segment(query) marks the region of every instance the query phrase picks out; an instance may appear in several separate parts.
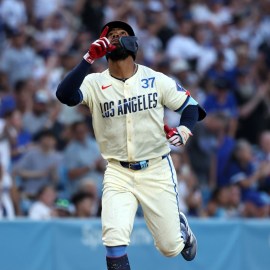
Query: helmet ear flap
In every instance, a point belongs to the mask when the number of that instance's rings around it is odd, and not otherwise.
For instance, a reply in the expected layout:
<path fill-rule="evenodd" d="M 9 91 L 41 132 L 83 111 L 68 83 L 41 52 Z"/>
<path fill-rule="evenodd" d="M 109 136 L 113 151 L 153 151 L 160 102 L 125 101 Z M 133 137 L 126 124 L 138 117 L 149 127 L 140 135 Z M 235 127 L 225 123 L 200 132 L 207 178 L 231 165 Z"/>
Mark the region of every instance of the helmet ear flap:
<path fill-rule="evenodd" d="M 120 37 L 119 40 L 120 43 L 123 48 L 132 54 L 134 60 L 135 60 L 138 49 L 138 45 L 137 40 L 138 40 L 136 36 L 122 36 L 124 37 Z"/>
<path fill-rule="evenodd" d="M 136 54 L 138 50 L 138 45 L 137 40 L 138 40 L 136 36 L 122 36 L 124 37 L 120 37 L 119 41 L 123 48 L 124 48 L 129 51 L 134 52 Z"/>

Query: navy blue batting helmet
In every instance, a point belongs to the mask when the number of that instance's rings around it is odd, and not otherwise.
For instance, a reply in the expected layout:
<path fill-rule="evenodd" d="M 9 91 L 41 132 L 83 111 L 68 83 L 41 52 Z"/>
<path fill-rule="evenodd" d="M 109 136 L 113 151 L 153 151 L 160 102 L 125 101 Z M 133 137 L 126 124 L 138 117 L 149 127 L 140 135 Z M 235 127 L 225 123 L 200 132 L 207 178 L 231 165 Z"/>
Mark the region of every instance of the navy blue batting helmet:
<path fill-rule="evenodd" d="M 112 29 L 117 28 L 119 28 L 125 30 L 128 34 L 130 36 L 126 36 L 120 37 L 119 41 L 123 48 L 131 54 L 134 60 L 136 59 L 136 56 L 138 49 L 137 37 L 136 37 L 134 32 L 131 26 L 128 24 L 122 21 L 111 21 L 104 25 L 101 31 L 101 34 L 105 28 L 106 27 L 108 26 L 109 28 L 107 35 Z"/>
<path fill-rule="evenodd" d="M 135 36 L 135 34 L 131 26 L 128 24 L 122 21 L 111 21 L 104 25 L 101 31 L 102 34 L 102 32 L 105 28 L 107 25 L 109 28 L 108 33 L 114 28 L 120 28 L 126 30 L 130 37 L 131 36 Z"/>

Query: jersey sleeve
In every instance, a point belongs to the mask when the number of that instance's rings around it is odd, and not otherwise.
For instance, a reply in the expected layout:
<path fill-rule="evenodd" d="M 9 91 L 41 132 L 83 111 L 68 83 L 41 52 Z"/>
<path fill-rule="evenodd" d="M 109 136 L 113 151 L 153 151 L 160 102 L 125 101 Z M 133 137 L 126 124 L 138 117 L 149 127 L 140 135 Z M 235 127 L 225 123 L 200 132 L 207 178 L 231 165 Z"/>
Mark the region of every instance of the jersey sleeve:
<path fill-rule="evenodd" d="M 85 77 L 80 87 L 80 89 L 82 93 L 83 98 L 81 104 L 84 104 L 91 108 L 92 106 L 92 98 L 93 88 L 91 84 L 91 74 Z"/>
<path fill-rule="evenodd" d="M 162 94 L 162 99 L 163 105 L 174 111 L 181 113 L 186 106 L 189 105 L 197 105 L 198 103 L 191 97 L 189 92 L 185 89 L 178 83 L 165 75 L 161 79 L 162 81 L 160 85 L 160 90 Z"/>

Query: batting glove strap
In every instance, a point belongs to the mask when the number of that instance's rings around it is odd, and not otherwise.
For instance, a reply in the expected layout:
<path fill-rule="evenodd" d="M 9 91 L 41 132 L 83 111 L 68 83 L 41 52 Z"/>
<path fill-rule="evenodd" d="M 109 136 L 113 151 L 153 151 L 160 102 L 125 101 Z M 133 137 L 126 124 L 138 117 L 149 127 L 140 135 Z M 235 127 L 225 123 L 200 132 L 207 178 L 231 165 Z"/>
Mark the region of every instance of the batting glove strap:
<path fill-rule="evenodd" d="M 83 57 L 89 64 L 93 64 L 95 60 L 91 58 L 90 54 L 89 53 L 88 51 Z"/>

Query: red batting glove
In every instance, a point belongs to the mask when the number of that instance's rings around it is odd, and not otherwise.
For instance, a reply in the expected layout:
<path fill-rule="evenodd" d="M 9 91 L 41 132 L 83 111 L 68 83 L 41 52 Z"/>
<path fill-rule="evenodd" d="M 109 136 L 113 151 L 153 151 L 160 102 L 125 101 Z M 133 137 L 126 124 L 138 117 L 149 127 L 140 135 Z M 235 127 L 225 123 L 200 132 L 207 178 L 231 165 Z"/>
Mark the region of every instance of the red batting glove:
<path fill-rule="evenodd" d="M 106 36 L 108 32 L 109 28 L 108 25 L 103 31 L 101 34 L 99 39 L 95 41 L 91 44 L 89 49 L 87 53 L 85 54 L 83 58 L 89 63 L 92 64 L 95 60 L 104 56 L 108 52 L 110 52 L 116 48 L 116 46 L 112 45 Z"/>
<path fill-rule="evenodd" d="M 178 134 L 178 132 L 176 128 L 171 128 L 167 125 L 164 125 L 164 130 L 166 134 L 166 138 L 169 139 L 173 136 Z"/>
<path fill-rule="evenodd" d="M 176 128 L 171 128 L 167 125 L 164 125 L 164 130 L 166 134 L 166 137 L 170 143 L 171 144 L 175 146 L 185 145 L 189 137 L 193 135 L 192 134 L 190 130 L 187 127 L 183 126 L 183 125 Z"/>
<path fill-rule="evenodd" d="M 166 137 L 170 143 L 171 144 L 175 146 L 179 146 L 183 144 L 181 140 L 181 137 L 180 137 L 178 132 L 176 128 L 170 128 L 168 125 L 164 125 L 164 130 L 166 134 Z"/>

